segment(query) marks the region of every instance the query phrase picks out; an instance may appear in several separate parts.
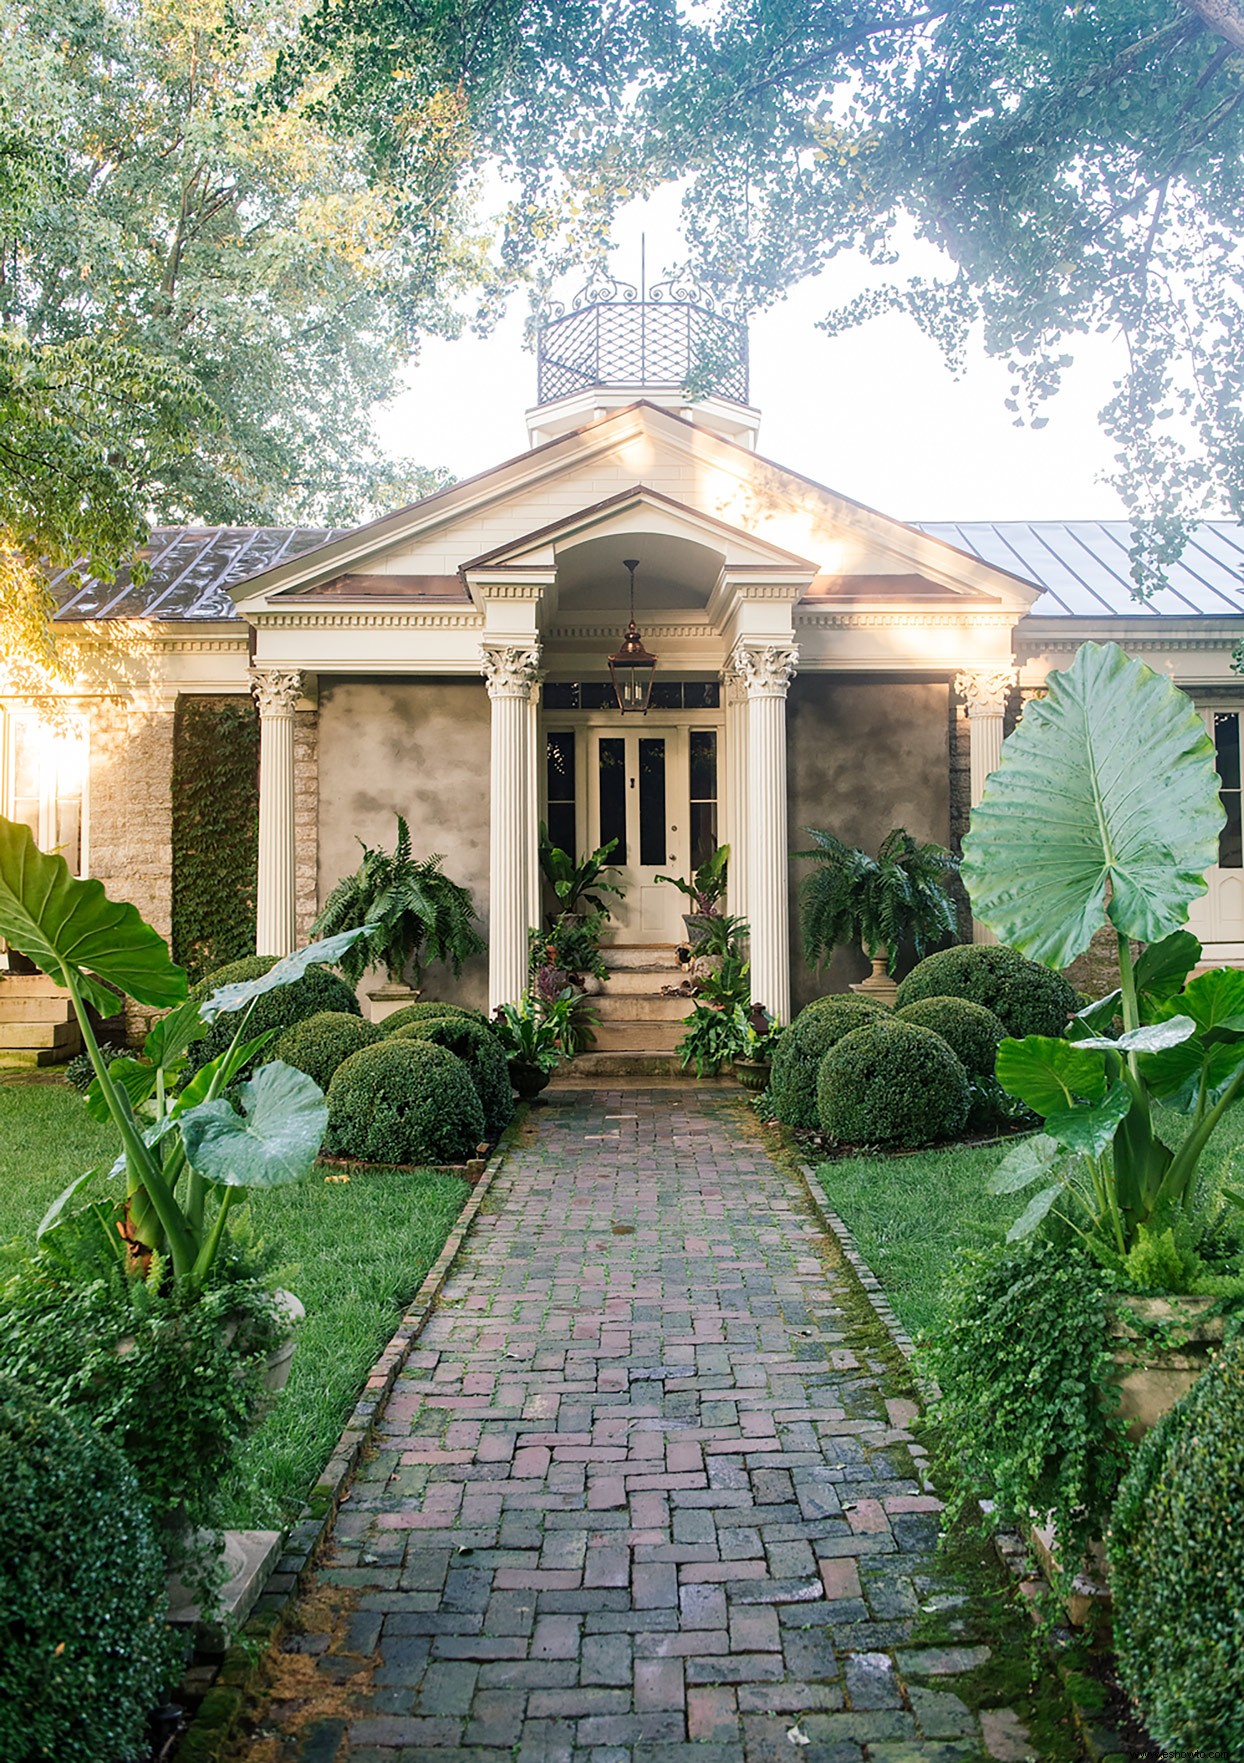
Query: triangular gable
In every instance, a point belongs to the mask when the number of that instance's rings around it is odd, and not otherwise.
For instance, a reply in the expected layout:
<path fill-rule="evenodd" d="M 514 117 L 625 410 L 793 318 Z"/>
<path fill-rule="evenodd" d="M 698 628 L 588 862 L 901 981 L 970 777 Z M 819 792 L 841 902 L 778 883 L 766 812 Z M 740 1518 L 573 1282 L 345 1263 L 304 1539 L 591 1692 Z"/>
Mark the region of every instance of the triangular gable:
<path fill-rule="evenodd" d="M 654 404 L 641 400 L 400 510 L 242 580 L 231 591 L 241 611 L 272 606 L 274 597 L 314 595 L 319 585 L 351 576 L 440 577 L 479 568 L 534 567 L 540 544 L 547 545 L 549 564 L 583 522 L 625 519 L 628 502 L 652 520 L 660 511 L 683 524 L 700 523 L 708 544 L 728 539 L 742 568 L 750 548 L 758 566 L 816 574 L 823 580 L 875 580 L 877 590 L 845 597 L 893 600 L 916 578 L 961 604 L 984 600 L 1002 611 L 1025 612 L 1038 592 L 1016 575 L 850 499 Z M 601 497 L 611 475 L 619 488 Z"/>

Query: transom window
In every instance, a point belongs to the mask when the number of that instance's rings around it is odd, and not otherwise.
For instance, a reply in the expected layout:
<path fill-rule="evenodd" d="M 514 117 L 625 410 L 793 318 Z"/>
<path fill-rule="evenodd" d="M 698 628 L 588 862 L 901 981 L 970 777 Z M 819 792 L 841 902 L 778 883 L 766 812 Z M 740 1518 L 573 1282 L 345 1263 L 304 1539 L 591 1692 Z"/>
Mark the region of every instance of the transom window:
<path fill-rule="evenodd" d="M 616 694 L 611 682 L 591 681 L 576 682 L 550 681 L 542 687 L 542 703 L 546 710 L 608 710 L 617 708 Z M 649 708 L 656 710 L 688 709 L 693 710 L 717 709 L 720 705 L 720 684 L 716 681 L 685 681 L 656 679 L 653 684 Z"/>

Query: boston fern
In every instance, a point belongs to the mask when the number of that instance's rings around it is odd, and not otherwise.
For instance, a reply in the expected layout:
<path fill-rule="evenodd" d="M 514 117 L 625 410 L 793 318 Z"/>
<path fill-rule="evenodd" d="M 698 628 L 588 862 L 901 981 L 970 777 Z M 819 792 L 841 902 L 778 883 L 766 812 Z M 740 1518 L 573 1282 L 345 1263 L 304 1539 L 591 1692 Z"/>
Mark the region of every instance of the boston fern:
<path fill-rule="evenodd" d="M 901 827 L 888 832 L 875 858 L 859 848 L 849 848 L 831 832 L 804 828 L 815 848 L 794 855 L 818 865 L 800 884 L 801 917 L 806 959 L 814 965 L 828 960 L 837 946 L 861 946 L 870 959 L 885 955 L 891 966 L 904 939 L 909 937 L 919 958 L 931 945 L 957 935 L 955 907 L 947 888 L 947 878 L 956 871 L 957 861 L 947 850 L 933 843 L 919 844 Z"/>
<path fill-rule="evenodd" d="M 384 966 L 392 982 L 400 983 L 413 963 L 416 980 L 430 962 L 446 961 L 457 975 L 466 960 L 485 951 L 486 944 L 476 927 L 477 917 L 470 892 L 443 873 L 443 855 L 414 860 L 407 821 L 397 815 L 398 840 L 394 852 L 362 845 L 363 859 L 357 871 L 339 881 L 326 900 L 311 933 L 320 938 L 366 925 L 374 928 L 355 942 L 338 964 L 347 981 L 356 986 L 368 969 Z"/>

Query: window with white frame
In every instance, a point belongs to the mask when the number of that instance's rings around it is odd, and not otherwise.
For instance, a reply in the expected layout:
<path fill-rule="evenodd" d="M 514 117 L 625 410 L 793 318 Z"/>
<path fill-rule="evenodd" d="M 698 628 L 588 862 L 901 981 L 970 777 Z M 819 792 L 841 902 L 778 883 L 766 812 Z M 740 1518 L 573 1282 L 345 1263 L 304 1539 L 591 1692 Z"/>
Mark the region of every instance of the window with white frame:
<path fill-rule="evenodd" d="M 1226 820 L 1219 837 L 1218 867 L 1222 869 L 1239 869 L 1244 867 L 1244 824 L 1242 818 L 1241 711 L 1233 709 L 1212 711 L 1211 729 L 1220 781 L 1220 793 Z"/>
<path fill-rule="evenodd" d="M 3 759 L 2 788 L 4 812 L 10 818 L 28 827 L 40 849 L 61 853 L 76 876 L 85 872 L 85 794 L 88 754 L 86 722 L 76 717 L 47 719 L 34 711 L 10 708 L 3 718 Z"/>

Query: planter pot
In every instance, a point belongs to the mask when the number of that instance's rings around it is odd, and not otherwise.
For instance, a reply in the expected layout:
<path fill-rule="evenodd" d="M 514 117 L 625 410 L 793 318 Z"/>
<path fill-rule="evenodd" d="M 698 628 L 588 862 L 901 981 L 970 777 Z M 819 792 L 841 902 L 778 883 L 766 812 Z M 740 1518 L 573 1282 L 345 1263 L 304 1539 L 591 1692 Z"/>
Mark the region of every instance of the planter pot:
<path fill-rule="evenodd" d="M 288 1381 L 297 1340 L 297 1329 L 305 1318 L 305 1307 L 295 1294 L 279 1288 L 274 1295 L 277 1309 L 288 1325 L 285 1337 L 281 1343 L 268 1357 L 264 1380 L 265 1388 L 275 1395 L 283 1390 Z"/>
<path fill-rule="evenodd" d="M 1113 1323 L 1115 1378 L 1120 1394 L 1119 1414 L 1127 1421 L 1129 1439 L 1140 1440 L 1188 1391 L 1208 1366 L 1213 1351 L 1223 1341 L 1224 1317 L 1210 1314 L 1220 1301 L 1211 1296 L 1173 1296 L 1168 1298 L 1123 1296 L 1118 1299 Z M 1151 1332 L 1156 1324 L 1162 1330 L 1159 1339 L 1153 1339 Z"/>
<path fill-rule="evenodd" d="M 378 1023 L 402 1008 L 418 1001 L 421 996 L 420 990 L 387 982 L 367 992 L 368 1016 L 371 1022 Z"/>
<path fill-rule="evenodd" d="M 683 914 L 683 921 L 687 931 L 688 941 L 693 951 L 706 938 L 719 915 L 699 914 Z"/>
<path fill-rule="evenodd" d="M 594 974 L 589 973 L 582 976 L 580 983 L 582 992 L 590 997 L 600 995 L 603 989 L 603 982 Z"/>
<path fill-rule="evenodd" d="M 893 1007 L 898 994 L 898 985 L 888 972 L 888 951 L 883 951 L 880 955 L 871 957 L 871 972 L 868 978 L 850 986 L 852 991 Z"/>
<path fill-rule="evenodd" d="M 751 1092 L 762 1092 L 768 1085 L 771 1064 L 767 1061 L 742 1059 L 735 1059 L 732 1064 L 735 1075 L 742 1087 Z"/>
<path fill-rule="evenodd" d="M 508 1063 L 511 1085 L 523 1101 L 534 1100 L 549 1084 L 553 1074 L 534 1063 L 519 1059 L 511 1059 Z"/>

